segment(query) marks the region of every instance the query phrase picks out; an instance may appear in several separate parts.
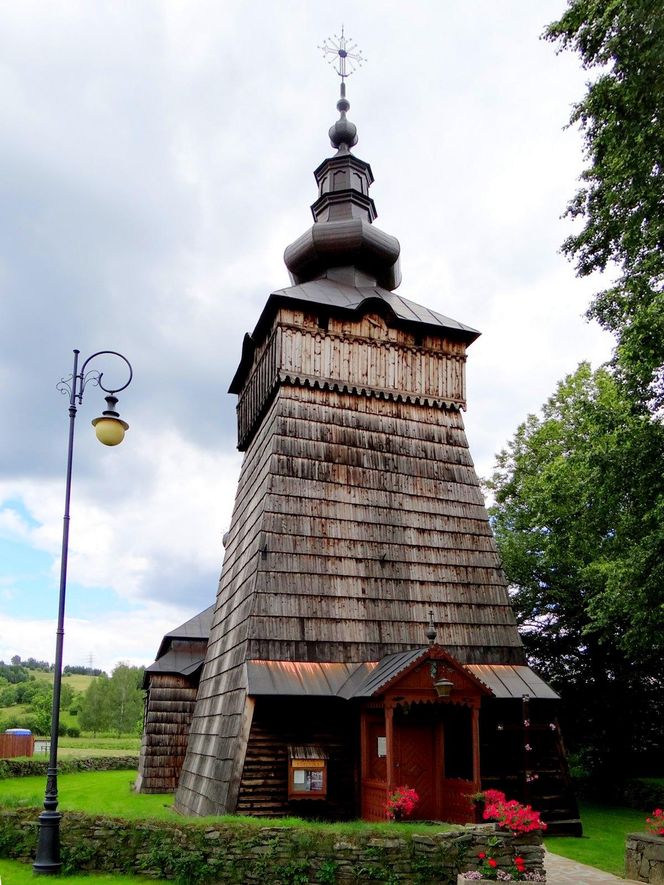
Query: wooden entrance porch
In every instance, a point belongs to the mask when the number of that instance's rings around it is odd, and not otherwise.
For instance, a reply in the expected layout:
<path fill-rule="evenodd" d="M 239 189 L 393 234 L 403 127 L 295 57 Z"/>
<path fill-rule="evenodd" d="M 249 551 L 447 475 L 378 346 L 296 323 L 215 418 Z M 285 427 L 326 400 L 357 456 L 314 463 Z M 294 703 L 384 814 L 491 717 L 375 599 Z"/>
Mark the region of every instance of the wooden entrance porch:
<path fill-rule="evenodd" d="M 385 673 L 385 680 L 381 683 L 380 665 L 375 674 L 375 686 L 372 697 L 364 702 L 361 712 L 361 813 L 364 820 L 385 820 L 385 804 L 388 796 L 396 787 L 407 786 L 415 789 L 420 798 L 412 818 L 463 823 L 474 820 L 474 808 L 470 796 L 480 789 L 479 711 L 482 697 L 492 692 L 440 647 L 434 645 L 410 657 L 408 663 L 397 672 Z"/>

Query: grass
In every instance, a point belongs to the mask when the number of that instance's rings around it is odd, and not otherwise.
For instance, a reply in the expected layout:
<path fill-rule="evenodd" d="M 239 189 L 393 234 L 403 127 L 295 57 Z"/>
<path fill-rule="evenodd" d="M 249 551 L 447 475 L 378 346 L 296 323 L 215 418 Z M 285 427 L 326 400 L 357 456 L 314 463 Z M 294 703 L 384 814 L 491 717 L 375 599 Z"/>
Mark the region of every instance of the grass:
<path fill-rule="evenodd" d="M 122 751 L 126 754 L 129 751 L 139 752 L 141 740 L 140 736 L 125 735 L 120 737 L 112 736 L 101 736 L 95 737 L 85 736 L 76 738 L 68 737 L 60 737 L 58 742 L 59 748 L 71 748 L 83 752 L 87 752 L 91 749 L 109 750 L 110 749 Z"/>
<path fill-rule="evenodd" d="M 90 675 L 78 674 L 63 674 L 62 681 L 64 685 L 68 685 L 76 692 L 80 693 L 85 692 L 91 683 L 96 677 Z M 53 684 L 54 674 L 50 672 L 36 670 L 30 673 L 35 676 L 36 681 L 41 681 Z"/>
<path fill-rule="evenodd" d="M 240 824 L 253 827 L 276 826 L 296 826 L 313 829 L 321 827 L 320 821 L 304 821 L 298 818 L 282 818 L 272 819 L 232 816 L 197 818 L 182 818 L 172 810 L 172 796 L 136 794 L 131 788 L 135 775 L 128 771 L 109 771 L 105 772 L 82 772 L 60 775 L 58 779 L 59 799 L 59 811 L 80 811 L 93 815 L 105 814 L 131 820 L 149 819 L 174 820 L 192 825 L 206 825 L 212 822 Z M 7 807 L 41 807 L 43 800 L 45 782 L 44 777 L 8 778 L 0 782 L 0 805 Z M 446 829 L 455 829 L 454 825 L 397 823 L 367 823 L 360 820 L 334 824 L 335 831 L 342 833 L 380 832 L 393 835 L 413 833 L 415 828 L 417 832 L 440 832 Z"/>
<path fill-rule="evenodd" d="M 147 883 L 164 883 L 168 880 L 158 880 L 112 874 L 83 874 L 64 877 L 64 881 L 73 885 L 147 885 Z M 0 858 L 0 877 L 4 885 L 33 885 L 44 880 L 42 876 L 34 876 L 31 865 Z"/>
<path fill-rule="evenodd" d="M 140 737 L 129 736 L 117 737 L 100 737 L 94 738 L 85 736 L 80 738 L 60 737 L 58 743 L 58 756 L 64 758 L 78 758 L 106 756 L 117 756 L 138 755 L 141 741 Z"/>
<path fill-rule="evenodd" d="M 565 857 L 597 868 L 618 876 L 624 876 L 625 837 L 629 832 L 644 831 L 646 814 L 641 811 L 625 807 L 610 806 L 581 802 L 581 815 L 584 833 L 583 838 L 555 837 L 544 838 L 547 850 Z"/>
<path fill-rule="evenodd" d="M 81 811 L 91 814 L 103 814 L 131 819 L 154 818 L 173 819 L 173 812 L 170 808 L 172 796 L 137 794 L 130 789 L 135 777 L 134 772 L 123 771 L 62 773 L 58 778 L 59 811 Z M 43 802 L 45 783 L 43 775 L 5 779 L 0 784 L 0 805 L 16 807 L 40 807 Z"/>

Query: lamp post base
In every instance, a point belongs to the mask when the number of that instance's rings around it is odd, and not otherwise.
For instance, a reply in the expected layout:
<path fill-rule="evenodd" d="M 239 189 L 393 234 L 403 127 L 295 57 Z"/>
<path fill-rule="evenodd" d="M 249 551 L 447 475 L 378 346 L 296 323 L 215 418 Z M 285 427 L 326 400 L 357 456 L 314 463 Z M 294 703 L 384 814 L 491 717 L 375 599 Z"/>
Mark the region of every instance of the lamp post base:
<path fill-rule="evenodd" d="M 62 815 L 56 811 L 43 811 L 39 817 L 39 833 L 36 857 L 33 867 L 34 873 L 42 875 L 60 875 L 62 865 L 60 858 L 60 822 Z"/>

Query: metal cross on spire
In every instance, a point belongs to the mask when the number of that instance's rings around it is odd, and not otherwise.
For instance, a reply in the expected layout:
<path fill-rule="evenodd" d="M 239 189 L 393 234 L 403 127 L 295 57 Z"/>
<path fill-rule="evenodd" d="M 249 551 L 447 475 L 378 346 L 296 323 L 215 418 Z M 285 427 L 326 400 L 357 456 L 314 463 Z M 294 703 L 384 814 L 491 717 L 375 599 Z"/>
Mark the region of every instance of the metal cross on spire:
<path fill-rule="evenodd" d="M 356 43 L 345 37 L 344 29 L 342 25 L 341 36 L 335 34 L 332 38 L 326 38 L 318 48 L 322 51 L 325 58 L 329 58 L 329 64 L 333 66 L 335 71 L 342 78 L 342 85 L 345 81 L 345 78 L 349 76 L 366 61 Z"/>

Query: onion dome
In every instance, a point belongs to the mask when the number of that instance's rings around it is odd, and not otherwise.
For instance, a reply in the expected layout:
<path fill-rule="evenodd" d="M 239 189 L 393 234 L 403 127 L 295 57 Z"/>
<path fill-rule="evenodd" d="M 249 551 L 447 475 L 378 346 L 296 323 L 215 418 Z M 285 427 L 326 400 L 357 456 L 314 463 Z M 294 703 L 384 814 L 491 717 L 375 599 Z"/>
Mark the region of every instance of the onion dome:
<path fill-rule="evenodd" d="M 340 117 L 329 130 L 331 145 L 338 150 L 335 155 L 323 161 L 314 173 L 318 187 L 318 198 L 311 207 L 315 224 L 285 250 L 284 259 L 294 285 L 317 279 L 328 278 L 353 285 L 380 286 L 389 290 L 395 289 L 401 281 L 399 262 L 400 245 L 397 239 L 372 226 L 377 215 L 375 205 L 369 194 L 369 189 L 374 180 L 370 165 L 352 154 L 350 148 L 358 144 L 357 127 L 346 117 L 351 105 L 346 97 L 345 84 L 342 79 L 340 100 L 336 104 Z"/>

